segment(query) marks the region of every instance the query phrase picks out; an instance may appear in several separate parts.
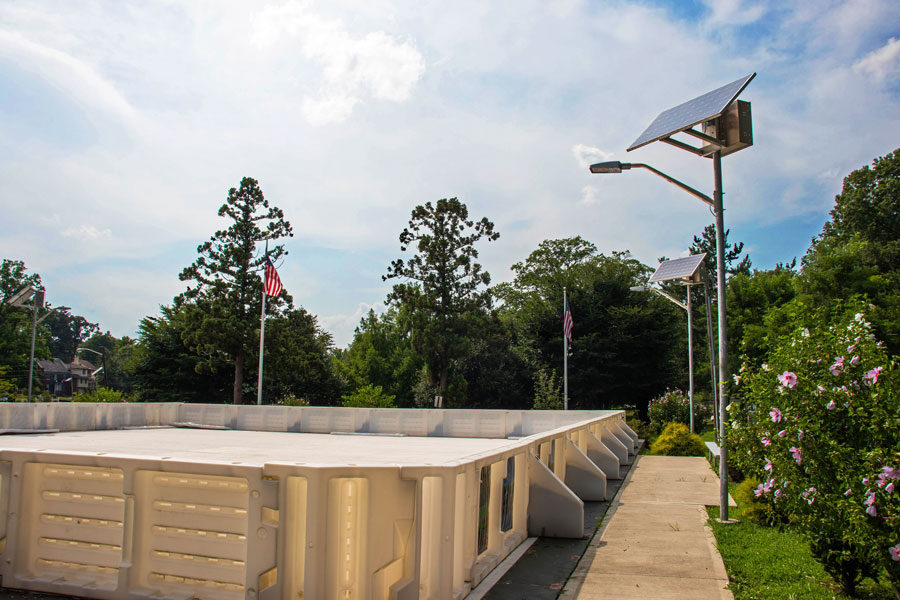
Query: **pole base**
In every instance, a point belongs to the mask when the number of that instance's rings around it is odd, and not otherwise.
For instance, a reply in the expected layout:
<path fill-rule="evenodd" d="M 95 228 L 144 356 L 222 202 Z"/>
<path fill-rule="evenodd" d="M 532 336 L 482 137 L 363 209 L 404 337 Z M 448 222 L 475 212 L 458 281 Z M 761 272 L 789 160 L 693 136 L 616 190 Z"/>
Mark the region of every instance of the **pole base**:
<path fill-rule="evenodd" d="M 734 519 L 729 518 L 729 519 L 723 521 L 722 519 L 718 518 L 715 519 L 716 522 L 721 524 L 728 525 L 737 524 L 741 522 L 740 520 Z"/>

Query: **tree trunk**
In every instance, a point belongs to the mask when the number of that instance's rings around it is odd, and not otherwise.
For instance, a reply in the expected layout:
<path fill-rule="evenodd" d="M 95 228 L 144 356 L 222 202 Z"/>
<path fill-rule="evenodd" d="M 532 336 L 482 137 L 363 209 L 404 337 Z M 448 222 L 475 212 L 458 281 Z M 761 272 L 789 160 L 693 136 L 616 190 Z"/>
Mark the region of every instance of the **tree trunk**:
<path fill-rule="evenodd" d="M 242 403 L 243 374 L 244 368 L 244 355 L 243 350 L 239 350 L 235 356 L 234 366 L 235 368 L 233 392 L 233 404 L 238 405 Z"/>

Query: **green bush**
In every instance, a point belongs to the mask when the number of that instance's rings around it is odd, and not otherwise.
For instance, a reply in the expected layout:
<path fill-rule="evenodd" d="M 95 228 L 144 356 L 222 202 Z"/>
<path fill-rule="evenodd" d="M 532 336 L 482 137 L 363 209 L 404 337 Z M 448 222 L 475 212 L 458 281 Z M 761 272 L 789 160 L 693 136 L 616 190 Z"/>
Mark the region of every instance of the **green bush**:
<path fill-rule="evenodd" d="M 305 398 L 298 398 L 292 394 L 284 398 L 280 403 L 285 406 L 309 406 L 309 401 Z"/>
<path fill-rule="evenodd" d="M 737 502 L 742 508 L 742 517 L 748 521 L 762 525 L 772 525 L 779 520 L 775 514 L 771 505 L 755 493 L 761 481 L 751 477 L 745 479 L 735 487 L 735 498 Z"/>
<path fill-rule="evenodd" d="M 359 388 L 351 395 L 342 396 L 343 401 L 342 406 L 347 407 L 380 408 L 395 408 L 396 404 L 394 402 L 395 396 L 383 392 L 382 386 L 374 386 L 370 384 Z"/>
<path fill-rule="evenodd" d="M 637 434 L 639 439 L 649 440 L 653 438 L 657 432 L 654 427 L 650 424 L 641 420 L 636 417 L 628 417 L 626 420 L 626 424 Z"/>
<path fill-rule="evenodd" d="M 131 398 L 125 393 L 104 387 L 101 387 L 95 390 L 81 394 L 73 395 L 72 402 L 127 402 Z"/>
<path fill-rule="evenodd" d="M 695 434 L 691 434 L 688 427 L 681 423 L 669 423 L 664 429 L 651 448 L 651 452 L 656 455 L 677 456 L 703 456 L 705 452 L 705 448 L 699 436 Z"/>

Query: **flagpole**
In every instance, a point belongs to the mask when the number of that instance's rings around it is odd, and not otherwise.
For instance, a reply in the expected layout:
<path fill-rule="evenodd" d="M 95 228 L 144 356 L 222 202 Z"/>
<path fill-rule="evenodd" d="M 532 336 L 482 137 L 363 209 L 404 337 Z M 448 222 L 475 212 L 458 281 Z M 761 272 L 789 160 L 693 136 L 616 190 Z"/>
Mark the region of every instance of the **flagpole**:
<path fill-rule="evenodd" d="M 563 306 L 564 334 L 563 338 L 564 346 L 564 410 L 568 410 L 568 383 L 567 366 L 568 344 L 568 338 L 565 329 L 565 323 L 567 307 L 566 293 L 566 289 L 564 286 L 563 293 Z"/>
<path fill-rule="evenodd" d="M 265 316 L 266 304 L 266 284 L 264 276 L 263 281 L 261 311 L 260 342 L 259 355 L 258 382 L 258 391 L 257 404 L 262 406 L 263 376 L 264 350 Z M 268 240 L 266 243 L 266 256 L 268 259 Z"/>

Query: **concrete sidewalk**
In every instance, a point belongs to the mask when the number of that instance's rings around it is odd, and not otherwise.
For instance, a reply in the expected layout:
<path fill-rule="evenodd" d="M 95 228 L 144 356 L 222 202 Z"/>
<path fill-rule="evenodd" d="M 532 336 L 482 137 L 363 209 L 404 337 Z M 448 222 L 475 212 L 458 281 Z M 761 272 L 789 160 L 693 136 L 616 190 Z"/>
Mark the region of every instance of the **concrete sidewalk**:
<path fill-rule="evenodd" d="M 645 455 L 638 456 L 604 520 L 559 596 L 561 600 L 635 599 L 678 600 L 732 600 L 734 595 L 727 589 L 728 578 L 712 533 L 706 524 L 708 518 L 705 505 L 719 505 L 719 480 L 704 457 L 670 457 Z"/>

